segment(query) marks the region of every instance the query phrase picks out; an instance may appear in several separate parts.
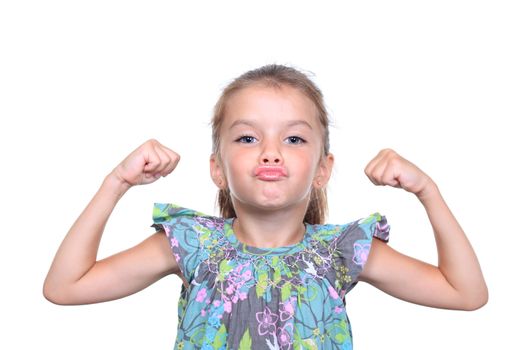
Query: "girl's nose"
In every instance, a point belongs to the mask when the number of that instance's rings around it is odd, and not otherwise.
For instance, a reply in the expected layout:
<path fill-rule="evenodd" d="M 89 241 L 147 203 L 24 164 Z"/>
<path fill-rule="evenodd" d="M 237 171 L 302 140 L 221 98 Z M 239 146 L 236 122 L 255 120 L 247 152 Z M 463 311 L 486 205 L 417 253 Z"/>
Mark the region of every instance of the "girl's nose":
<path fill-rule="evenodd" d="M 281 161 L 280 157 L 270 156 L 263 156 L 261 160 L 262 160 L 261 163 L 263 163 L 265 165 L 276 164 L 280 164 L 281 162 Z"/>
<path fill-rule="evenodd" d="M 260 163 L 264 165 L 278 165 L 282 163 L 282 157 L 277 147 L 275 147 L 267 146 L 263 151 L 260 158 Z"/>

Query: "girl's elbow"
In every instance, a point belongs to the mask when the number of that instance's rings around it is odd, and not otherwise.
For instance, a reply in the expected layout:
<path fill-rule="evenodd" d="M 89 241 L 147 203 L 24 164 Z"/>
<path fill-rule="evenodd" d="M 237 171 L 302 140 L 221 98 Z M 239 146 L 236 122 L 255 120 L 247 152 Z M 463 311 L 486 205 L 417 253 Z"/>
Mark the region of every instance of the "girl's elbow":
<path fill-rule="evenodd" d="M 488 303 L 489 297 L 488 293 L 488 289 L 486 287 L 474 296 L 471 296 L 467 298 L 462 309 L 466 311 L 473 311 L 477 310 L 481 308 Z"/>
<path fill-rule="evenodd" d="M 48 283 L 44 283 L 43 290 L 43 295 L 45 299 L 52 303 L 56 305 L 71 305 L 73 304 L 70 299 L 69 301 L 66 294 L 62 289 L 62 288 L 55 287 L 51 285 Z"/>
<path fill-rule="evenodd" d="M 61 298 L 57 295 L 58 294 L 51 289 L 48 285 L 44 284 L 43 291 L 42 290 L 44 298 L 50 302 L 57 305 L 64 305 L 63 301 L 62 303 L 60 299 Z"/>
<path fill-rule="evenodd" d="M 488 301 L 488 299 L 484 299 L 486 300 L 483 300 L 472 302 L 467 303 L 462 309 L 465 311 L 474 311 L 479 309 L 483 307 Z"/>

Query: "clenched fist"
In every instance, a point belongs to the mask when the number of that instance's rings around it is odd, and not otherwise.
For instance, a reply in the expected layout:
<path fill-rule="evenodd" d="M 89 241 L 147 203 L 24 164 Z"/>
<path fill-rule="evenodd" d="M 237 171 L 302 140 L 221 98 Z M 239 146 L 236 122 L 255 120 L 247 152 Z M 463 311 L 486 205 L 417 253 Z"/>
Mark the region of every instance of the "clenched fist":
<path fill-rule="evenodd" d="M 177 165 L 180 157 L 177 153 L 159 143 L 157 140 L 151 139 L 140 146 L 125 158 L 113 171 L 116 178 L 124 185 L 131 187 L 137 185 L 149 184 L 154 182 L 162 176 L 165 176 L 171 173 Z"/>
<path fill-rule="evenodd" d="M 402 157 L 394 151 L 390 149 L 384 149 L 379 152 L 377 156 L 373 158 L 365 168 L 365 173 L 374 185 L 386 185 L 394 187 L 402 188 L 409 192 L 416 194 L 418 196 L 423 193 L 427 186 L 431 185 L 432 181 L 429 176 L 412 163 Z"/>

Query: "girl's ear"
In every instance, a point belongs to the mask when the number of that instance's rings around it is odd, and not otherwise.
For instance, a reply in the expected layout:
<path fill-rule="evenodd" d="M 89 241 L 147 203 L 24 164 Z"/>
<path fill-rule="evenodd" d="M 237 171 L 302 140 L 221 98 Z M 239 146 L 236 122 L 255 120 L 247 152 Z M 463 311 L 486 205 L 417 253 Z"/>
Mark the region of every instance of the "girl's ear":
<path fill-rule="evenodd" d="M 210 156 L 210 174 L 213 181 L 219 189 L 223 189 L 226 188 L 226 182 L 223 173 L 220 161 L 215 153 Z"/>
<path fill-rule="evenodd" d="M 330 178 L 334 162 L 334 158 L 333 154 L 329 153 L 325 156 L 320 161 L 314 181 L 313 186 L 318 189 L 324 188 L 324 187 L 328 182 Z"/>

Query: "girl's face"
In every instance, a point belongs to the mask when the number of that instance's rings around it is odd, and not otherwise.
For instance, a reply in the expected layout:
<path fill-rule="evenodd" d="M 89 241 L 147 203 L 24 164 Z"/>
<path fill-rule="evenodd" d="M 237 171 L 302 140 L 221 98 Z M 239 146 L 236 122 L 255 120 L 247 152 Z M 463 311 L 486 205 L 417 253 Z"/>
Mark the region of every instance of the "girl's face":
<path fill-rule="evenodd" d="M 229 187 L 235 209 L 240 205 L 261 210 L 275 210 L 297 206 L 303 206 L 306 211 L 312 186 L 323 187 L 329 179 L 333 162 L 333 155 L 322 156 L 323 138 L 324 130 L 318 118 L 315 105 L 297 89 L 287 86 L 275 88 L 256 85 L 241 89 L 228 99 L 220 134 L 220 159 L 213 155 L 210 162 L 212 178 L 219 188 Z"/>

